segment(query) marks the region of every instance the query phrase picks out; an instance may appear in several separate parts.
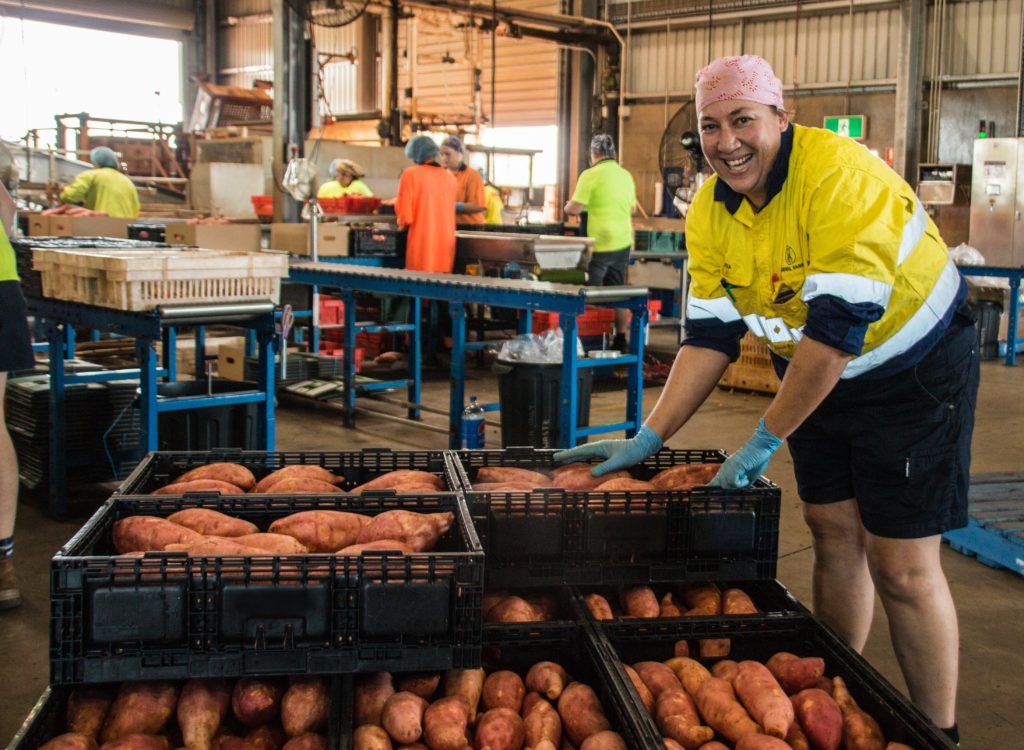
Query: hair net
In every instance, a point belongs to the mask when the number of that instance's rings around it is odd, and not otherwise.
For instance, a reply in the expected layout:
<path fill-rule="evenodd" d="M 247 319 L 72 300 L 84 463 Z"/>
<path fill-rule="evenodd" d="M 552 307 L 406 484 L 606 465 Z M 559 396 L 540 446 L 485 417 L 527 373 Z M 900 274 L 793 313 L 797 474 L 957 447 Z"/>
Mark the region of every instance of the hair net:
<path fill-rule="evenodd" d="M 329 175 L 333 178 L 336 174 L 338 167 L 341 163 L 343 159 L 337 158 L 330 162 L 328 171 Z"/>
<path fill-rule="evenodd" d="M 332 173 L 339 171 L 346 173 L 357 179 L 362 178 L 365 172 L 360 165 L 349 159 L 335 159 L 332 163 Z"/>
<path fill-rule="evenodd" d="M 461 153 L 463 150 L 463 142 L 456 136 L 452 135 L 445 138 L 442 142 L 442 147 L 447 147 L 457 152 Z"/>
<path fill-rule="evenodd" d="M 117 169 L 120 167 L 117 157 L 114 151 L 107 147 L 98 147 L 91 150 L 90 155 L 90 160 L 93 165 L 97 167 L 107 167 Z"/>
<path fill-rule="evenodd" d="M 615 143 L 611 135 L 607 134 L 595 134 L 591 140 L 590 149 L 592 153 L 601 155 L 601 157 L 616 159 L 616 150 Z"/>
<path fill-rule="evenodd" d="M 439 155 L 439 148 L 432 138 L 422 134 L 414 137 L 407 142 L 405 149 L 405 155 L 418 164 L 422 164 Z"/>
<path fill-rule="evenodd" d="M 698 113 L 708 105 L 719 101 L 738 99 L 783 108 L 783 83 L 776 77 L 772 68 L 766 60 L 756 55 L 744 55 L 718 58 L 698 72 L 696 80 L 695 105 Z"/>

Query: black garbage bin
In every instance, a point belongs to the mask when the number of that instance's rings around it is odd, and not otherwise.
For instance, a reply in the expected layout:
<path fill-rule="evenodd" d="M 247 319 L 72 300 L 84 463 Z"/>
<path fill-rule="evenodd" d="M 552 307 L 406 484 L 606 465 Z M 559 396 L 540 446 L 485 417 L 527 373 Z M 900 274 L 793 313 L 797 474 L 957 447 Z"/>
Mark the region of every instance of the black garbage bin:
<path fill-rule="evenodd" d="M 998 332 L 1002 310 L 1002 306 L 999 302 L 989 301 L 974 301 L 969 304 L 974 312 L 977 320 L 976 325 L 978 333 L 978 341 L 980 357 L 983 361 L 998 358 Z"/>
<path fill-rule="evenodd" d="M 165 412 L 160 413 L 158 418 L 159 450 L 203 451 L 221 448 L 258 449 L 258 403 L 244 403 L 189 410 Z M 202 396 L 208 393 L 207 380 L 158 383 L 157 390 L 160 397 Z M 212 383 L 212 393 L 216 395 L 255 390 L 259 387 L 256 383 L 214 379 Z"/>
<path fill-rule="evenodd" d="M 539 364 L 499 360 L 493 365 L 498 377 L 502 441 L 503 446 L 529 446 L 539 448 L 560 448 L 559 406 L 561 397 L 562 368 L 560 364 Z M 577 427 L 588 427 L 593 372 L 590 368 L 577 370 Z M 584 443 L 586 438 L 580 438 L 577 443 Z"/>

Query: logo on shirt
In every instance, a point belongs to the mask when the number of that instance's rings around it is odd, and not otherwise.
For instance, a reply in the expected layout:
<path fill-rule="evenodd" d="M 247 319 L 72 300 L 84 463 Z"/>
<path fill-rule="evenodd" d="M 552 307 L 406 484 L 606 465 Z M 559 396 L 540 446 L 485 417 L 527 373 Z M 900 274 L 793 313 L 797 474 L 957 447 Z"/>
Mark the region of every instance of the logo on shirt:
<path fill-rule="evenodd" d="M 803 268 L 805 264 L 803 261 L 798 261 L 798 257 L 796 252 L 791 246 L 787 245 L 784 254 L 785 265 L 780 269 L 783 271 L 791 271 L 797 269 Z"/>

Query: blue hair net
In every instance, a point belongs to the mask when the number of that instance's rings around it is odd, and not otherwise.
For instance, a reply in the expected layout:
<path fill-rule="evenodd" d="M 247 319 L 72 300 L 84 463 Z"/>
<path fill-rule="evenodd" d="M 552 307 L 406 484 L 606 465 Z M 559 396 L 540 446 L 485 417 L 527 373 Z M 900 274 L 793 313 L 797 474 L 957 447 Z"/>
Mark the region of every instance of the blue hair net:
<path fill-rule="evenodd" d="M 98 147 L 91 150 L 90 155 L 90 160 L 93 165 L 97 167 L 106 167 L 119 169 L 119 163 L 116 155 L 114 151 L 107 147 Z"/>
<path fill-rule="evenodd" d="M 616 151 L 615 142 L 610 134 L 594 134 L 590 146 L 591 153 L 600 155 L 605 158 L 616 159 Z"/>
<path fill-rule="evenodd" d="M 456 136 L 452 135 L 445 138 L 442 142 L 442 147 L 447 147 L 457 152 L 461 153 L 463 150 L 463 142 Z"/>
<path fill-rule="evenodd" d="M 331 161 L 329 168 L 329 174 L 331 178 L 335 177 L 338 165 L 341 163 L 342 159 L 338 158 Z"/>
<path fill-rule="evenodd" d="M 405 155 L 418 164 L 422 164 L 439 155 L 439 148 L 431 137 L 424 135 L 417 135 L 408 141 L 405 148 Z"/>

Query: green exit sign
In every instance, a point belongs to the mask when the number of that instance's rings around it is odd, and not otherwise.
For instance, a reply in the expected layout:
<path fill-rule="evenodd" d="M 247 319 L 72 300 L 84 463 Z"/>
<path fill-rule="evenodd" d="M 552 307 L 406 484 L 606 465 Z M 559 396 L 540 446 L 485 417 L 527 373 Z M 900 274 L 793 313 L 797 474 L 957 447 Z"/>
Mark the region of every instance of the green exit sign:
<path fill-rule="evenodd" d="M 826 116 L 824 119 L 824 128 L 837 134 L 860 140 L 866 137 L 867 133 L 867 117 L 863 115 L 848 115 L 844 116 Z"/>

